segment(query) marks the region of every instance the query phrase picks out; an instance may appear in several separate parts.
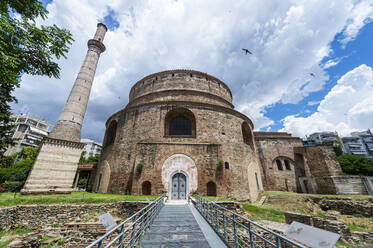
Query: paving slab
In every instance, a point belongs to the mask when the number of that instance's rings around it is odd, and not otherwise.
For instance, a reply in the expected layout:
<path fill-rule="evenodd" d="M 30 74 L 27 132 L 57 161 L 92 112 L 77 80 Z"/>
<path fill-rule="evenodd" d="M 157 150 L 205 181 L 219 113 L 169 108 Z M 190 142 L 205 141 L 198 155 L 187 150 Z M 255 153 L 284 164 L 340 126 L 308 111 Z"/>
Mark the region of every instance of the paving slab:
<path fill-rule="evenodd" d="M 169 248 L 173 247 L 192 248 L 215 248 L 226 247 L 208 223 L 206 222 L 193 205 L 189 205 L 186 201 L 169 201 L 163 207 L 151 226 L 150 230 L 146 233 L 141 243 L 141 247 L 146 248 Z"/>

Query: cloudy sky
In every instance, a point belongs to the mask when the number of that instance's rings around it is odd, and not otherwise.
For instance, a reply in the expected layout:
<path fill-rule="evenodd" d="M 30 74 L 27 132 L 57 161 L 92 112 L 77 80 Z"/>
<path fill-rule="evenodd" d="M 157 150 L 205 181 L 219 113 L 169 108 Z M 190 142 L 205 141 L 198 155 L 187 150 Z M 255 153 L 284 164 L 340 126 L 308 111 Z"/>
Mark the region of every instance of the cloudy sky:
<path fill-rule="evenodd" d="M 105 122 L 109 116 L 126 106 L 130 88 L 138 80 L 149 74 L 164 70 L 184 68 L 205 72 L 224 80 L 232 90 L 235 108 L 251 118 L 256 130 L 290 132 L 303 138 L 314 131 L 337 131 L 345 137 L 352 131 L 373 128 L 373 1 L 343 0 L 292 0 L 263 1 L 255 0 L 162 0 L 152 1 L 126 0 L 44 0 L 44 4 L 49 11 L 48 20 L 38 22 L 44 25 L 56 24 L 71 31 L 75 39 L 67 58 L 59 61 L 62 70 L 60 79 L 23 75 L 20 89 L 15 90 L 19 103 L 12 108 L 15 113 L 25 113 L 46 119 L 50 124 L 55 124 L 77 75 L 87 50 L 86 41 L 93 37 L 97 22 L 104 22 L 109 28 L 104 41 L 107 49 L 100 58 L 83 127 L 83 137 L 102 141 L 105 129 Z M 245 55 L 240 48 L 248 48 L 254 55 Z"/>

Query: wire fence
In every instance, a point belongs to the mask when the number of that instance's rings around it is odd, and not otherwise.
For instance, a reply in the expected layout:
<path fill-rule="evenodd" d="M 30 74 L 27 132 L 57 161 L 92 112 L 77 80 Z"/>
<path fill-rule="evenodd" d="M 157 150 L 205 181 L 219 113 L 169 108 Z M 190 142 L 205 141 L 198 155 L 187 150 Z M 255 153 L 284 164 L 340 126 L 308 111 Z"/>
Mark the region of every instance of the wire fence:
<path fill-rule="evenodd" d="M 91 244 L 86 248 L 91 248 L 95 247 L 99 248 L 118 247 L 118 248 L 131 247 L 131 248 L 136 246 L 140 247 L 142 239 L 145 233 L 149 230 L 151 225 L 163 206 L 164 206 L 164 197 L 163 195 L 131 216 Z"/>
<path fill-rule="evenodd" d="M 199 212 L 206 220 L 223 241 L 224 243 L 230 247 L 241 248 L 241 247 L 246 248 L 247 247 L 252 248 L 259 247 L 268 248 L 273 247 L 280 248 L 284 247 L 289 248 L 291 247 L 304 248 L 304 246 L 297 243 L 256 223 L 236 213 L 218 205 L 198 195 L 195 195 L 195 201 L 192 201 Z"/>

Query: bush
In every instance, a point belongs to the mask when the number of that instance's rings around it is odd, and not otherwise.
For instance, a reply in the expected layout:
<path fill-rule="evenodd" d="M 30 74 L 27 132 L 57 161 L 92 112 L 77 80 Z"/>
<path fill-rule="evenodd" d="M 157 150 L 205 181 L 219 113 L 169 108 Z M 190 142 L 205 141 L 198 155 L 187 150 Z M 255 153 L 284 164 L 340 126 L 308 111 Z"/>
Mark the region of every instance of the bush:
<path fill-rule="evenodd" d="M 5 181 L 2 185 L 5 191 L 10 192 L 17 192 L 21 190 L 25 182 L 26 181 Z"/>
<path fill-rule="evenodd" d="M 87 182 L 87 178 L 80 178 L 78 182 L 78 188 L 81 189 L 86 187 Z"/>
<path fill-rule="evenodd" d="M 144 166 L 144 162 L 139 162 L 136 167 L 136 173 L 138 177 L 142 172 L 143 166 Z"/>
<path fill-rule="evenodd" d="M 25 182 L 35 160 L 39 150 L 39 147 L 24 147 L 22 151 L 12 155 L 6 159 L 9 163 L 10 159 L 12 162 L 10 166 L 7 165 L 0 167 L 0 183 L 5 191 L 19 191 L 23 186 Z"/>
<path fill-rule="evenodd" d="M 371 159 L 355 155 L 342 155 L 338 157 L 338 160 L 342 168 L 342 172 L 349 174 L 358 175 L 373 176 L 373 159 Z"/>
<path fill-rule="evenodd" d="M 333 146 L 333 149 L 337 157 L 341 156 L 343 153 L 342 148 L 339 146 Z"/>
<path fill-rule="evenodd" d="M 222 160 L 218 160 L 217 167 L 217 169 L 222 169 L 224 165 L 224 162 Z"/>
<path fill-rule="evenodd" d="M 92 157 L 85 158 L 86 152 L 87 151 L 82 151 L 80 158 L 79 163 L 98 163 L 100 159 L 100 155 L 90 156 Z"/>
<path fill-rule="evenodd" d="M 13 163 L 13 158 L 9 156 L 0 156 L 0 168 L 6 168 L 10 167 Z"/>

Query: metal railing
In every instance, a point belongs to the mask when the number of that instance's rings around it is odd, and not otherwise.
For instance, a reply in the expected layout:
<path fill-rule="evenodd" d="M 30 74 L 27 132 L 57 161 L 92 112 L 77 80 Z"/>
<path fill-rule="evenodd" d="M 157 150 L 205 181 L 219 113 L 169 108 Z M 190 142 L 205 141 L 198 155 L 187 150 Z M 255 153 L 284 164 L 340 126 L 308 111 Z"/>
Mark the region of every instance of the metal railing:
<path fill-rule="evenodd" d="M 259 247 L 274 247 L 278 248 L 285 247 L 293 247 L 304 248 L 304 246 L 297 243 L 256 223 L 236 213 L 218 205 L 196 194 L 194 204 L 198 211 L 205 219 L 219 236 L 226 245 L 237 248 L 244 247 L 248 247 L 252 248 Z"/>
<path fill-rule="evenodd" d="M 91 244 L 87 248 L 99 247 L 97 248 L 119 247 L 119 248 L 140 246 L 143 236 L 150 227 L 156 217 L 164 205 L 164 194 L 157 199 L 131 216 Z"/>

